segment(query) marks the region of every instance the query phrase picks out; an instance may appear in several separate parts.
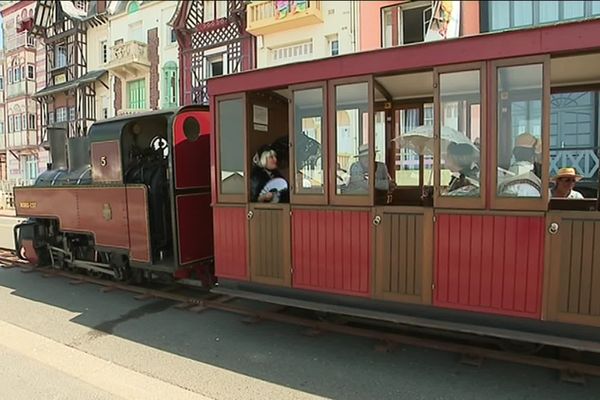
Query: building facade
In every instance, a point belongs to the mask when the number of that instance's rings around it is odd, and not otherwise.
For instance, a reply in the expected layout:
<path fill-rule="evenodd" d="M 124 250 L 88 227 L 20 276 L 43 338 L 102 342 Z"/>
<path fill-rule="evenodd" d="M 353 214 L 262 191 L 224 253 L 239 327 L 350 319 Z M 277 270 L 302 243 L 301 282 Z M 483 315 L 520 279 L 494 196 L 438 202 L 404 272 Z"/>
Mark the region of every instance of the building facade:
<path fill-rule="evenodd" d="M 6 164 L 7 155 L 6 153 L 6 149 L 5 120 L 5 79 L 4 56 L 4 50 L 0 47 L 0 181 L 6 180 L 7 169 Z"/>
<path fill-rule="evenodd" d="M 149 1 L 112 1 L 108 8 L 109 14 L 108 33 L 106 42 L 99 41 L 101 47 L 93 50 L 96 54 L 101 54 L 110 75 L 111 94 L 100 97 L 101 104 L 96 106 L 103 110 L 108 109 L 109 116 L 154 109 L 174 107 L 180 103 L 177 94 L 179 89 L 178 76 L 178 57 L 177 42 L 170 26 L 166 25 L 177 8 L 177 2 Z"/>
<path fill-rule="evenodd" d="M 30 32 L 42 41 L 44 48 L 43 52 L 46 56 L 45 74 L 39 74 L 40 81 L 45 78 L 45 87 L 35 93 L 42 109 L 41 137 L 46 141 L 46 131 L 49 126 L 59 125 L 65 127 L 69 137 L 85 136 L 92 123 L 96 120 L 95 109 L 95 94 L 97 82 L 106 74 L 105 70 L 88 70 L 87 53 L 87 28 L 105 23 L 105 1 L 60 1 L 38 0 Z"/>
<path fill-rule="evenodd" d="M 38 58 L 43 58 L 43 54 L 38 54 L 36 38 L 27 29 L 34 16 L 35 6 L 35 1 L 22 1 L 5 5 L 1 11 L 3 19 L 3 31 L 5 47 L 4 52 L 4 124 L 6 180 L 20 182 L 30 182 L 36 177 L 41 166 L 45 164 L 45 152 L 40 146 L 41 141 L 38 133 L 39 119 L 39 104 L 33 97 L 36 91 L 36 67 Z"/>
<path fill-rule="evenodd" d="M 353 1 L 340 2 L 336 1 L 256 1 L 249 3 L 247 11 L 248 31 L 256 37 L 257 47 L 257 67 L 260 68 L 333 56 L 354 52 L 358 50 L 359 27 L 359 2 Z"/>
<path fill-rule="evenodd" d="M 174 29 L 174 34 L 179 45 L 179 60 L 180 76 L 179 97 L 182 104 L 208 104 L 206 81 L 211 77 L 245 71 L 255 67 L 255 40 L 246 30 L 246 12 L 247 2 L 239 0 L 192 0 L 178 2 L 178 6 L 169 23 Z"/>

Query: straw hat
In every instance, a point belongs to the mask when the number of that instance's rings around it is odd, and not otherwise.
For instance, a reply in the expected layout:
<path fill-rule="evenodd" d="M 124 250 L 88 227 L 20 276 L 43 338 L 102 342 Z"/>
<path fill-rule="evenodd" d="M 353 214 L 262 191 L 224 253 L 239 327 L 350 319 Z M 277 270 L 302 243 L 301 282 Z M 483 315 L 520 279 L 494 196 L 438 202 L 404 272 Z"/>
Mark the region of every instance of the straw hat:
<path fill-rule="evenodd" d="M 569 167 L 560 168 L 556 176 L 551 177 L 551 181 L 555 181 L 560 178 L 569 177 L 574 178 L 576 182 L 582 179 L 581 175 L 577 174 L 575 168 Z"/>
<path fill-rule="evenodd" d="M 367 143 L 365 144 L 361 144 L 359 147 L 358 154 L 353 157 L 356 157 L 367 156 L 369 153 L 369 144 Z M 377 148 L 374 150 L 376 154 L 377 153 L 380 151 Z"/>
<path fill-rule="evenodd" d="M 515 142 L 514 146 L 517 147 L 532 148 L 537 153 L 541 152 L 541 141 L 530 133 L 526 132 L 520 134 L 515 138 Z"/>

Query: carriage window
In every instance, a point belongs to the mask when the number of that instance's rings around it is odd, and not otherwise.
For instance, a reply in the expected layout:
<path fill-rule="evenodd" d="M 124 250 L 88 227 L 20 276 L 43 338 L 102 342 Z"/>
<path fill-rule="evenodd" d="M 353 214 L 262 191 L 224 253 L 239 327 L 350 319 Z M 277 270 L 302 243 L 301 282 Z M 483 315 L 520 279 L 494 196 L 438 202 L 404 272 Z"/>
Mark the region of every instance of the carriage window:
<path fill-rule="evenodd" d="M 542 130 L 543 64 L 530 65 L 503 67 L 497 69 L 497 195 L 503 197 L 538 198 L 542 196 L 541 166 Z"/>
<path fill-rule="evenodd" d="M 244 169 L 244 120 L 243 101 L 240 99 L 218 101 L 219 129 L 219 161 L 221 186 L 220 184 L 221 193 L 226 194 L 244 194 L 245 190 Z"/>
<path fill-rule="evenodd" d="M 440 137 L 441 149 L 440 172 L 441 196 L 455 196 L 480 197 L 480 173 L 481 159 L 479 146 L 480 140 L 480 116 L 479 112 L 480 98 L 480 72 L 477 70 L 446 73 L 440 75 Z"/>
<path fill-rule="evenodd" d="M 323 152 L 322 148 L 323 132 L 323 88 L 317 88 L 313 89 L 299 90 L 294 92 L 294 115 L 295 149 L 296 178 L 295 193 L 302 194 L 324 194 Z"/>
<path fill-rule="evenodd" d="M 368 177 L 369 173 L 368 112 L 368 82 L 335 86 L 336 106 L 335 124 L 336 130 L 336 160 L 337 165 L 336 194 L 356 196 L 363 196 L 368 195 L 369 191 Z"/>

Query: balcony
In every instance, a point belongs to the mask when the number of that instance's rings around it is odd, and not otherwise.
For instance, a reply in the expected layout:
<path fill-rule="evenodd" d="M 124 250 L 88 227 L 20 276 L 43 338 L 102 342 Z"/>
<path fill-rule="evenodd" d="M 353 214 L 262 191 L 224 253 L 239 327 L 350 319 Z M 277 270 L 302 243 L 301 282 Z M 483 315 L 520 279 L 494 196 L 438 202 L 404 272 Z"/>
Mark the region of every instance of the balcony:
<path fill-rule="evenodd" d="M 36 90 L 36 82 L 29 80 L 22 80 L 22 81 L 15 83 L 8 84 L 6 87 L 6 98 L 9 99 L 16 97 L 23 96 L 30 96 L 34 94 Z"/>
<path fill-rule="evenodd" d="M 37 132 L 34 130 L 27 130 L 29 131 L 14 132 L 5 134 L 6 138 L 6 148 L 10 150 L 16 149 L 20 149 L 26 147 L 36 147 L 39 145 L 37 136 Z"/>
<path fill-rule="evenodd" d="M 28 32 L 24 32 L 14 35 L 10 36 L 6 38 L 6 51 L 10 51 L 21 47 L 26 46 L 33 48 L 35 43 L 32 36 L 28 36 Z"/>
<path fill-rule="evenodd" d="M 147 44 L 136 41 L 129 41 L 111 47 L 111 58 L 106 68 L 121 79 L 127 80 L 146 73 L 149 71 L 150 63 L 148 56 Z"/>
<path fill-rule="evenodd" d="M 152 111 L 149 109 L 139 109 L 127 108 L 123 108 L 116 111 L 116 115 L 119 116 L 130 115 L 148 112 Z"/>
<path fill-rule="evenodd" d="M 277 2 L 271 1 L 254 1 L 247 5 L 247 10 L 248 22 L 246 30 L 255 36 L 268 34 L 296 28 L 323 22 L 322 11 L 322 1 L 298 1 Z M 281 4 L 276 8 L 275 3 Z"/>

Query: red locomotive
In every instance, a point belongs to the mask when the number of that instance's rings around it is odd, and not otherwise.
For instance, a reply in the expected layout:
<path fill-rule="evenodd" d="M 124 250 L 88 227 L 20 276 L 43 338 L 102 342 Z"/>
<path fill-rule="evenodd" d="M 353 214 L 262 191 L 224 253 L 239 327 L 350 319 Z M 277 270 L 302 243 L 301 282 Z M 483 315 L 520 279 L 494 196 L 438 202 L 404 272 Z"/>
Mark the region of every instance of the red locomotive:
<path fill-rule="evenodd" d="M 133 278 L 138 281 L 151 273 L 190 277 L 192 273 L 209 284 L 213 252 L 212 233 L 212 213 L 210 205 L 210 118 L 206 107 L 190 106 L 174 111 L 161 111 L 122 117 L 95 123 L 86 137 L 66 139 L 65 130 L 58 127 L 49 130 L 52 164 L 37 179 L 34 186 L 15 188 L 15 202 L 18 215 L 33 218 L 15 229 L 19 255 L 35 264 L 50 264 L 56 267 L 78 268 L 97 274 L 110 275 L 119 280 Z"/>
<path fill-rule="evenodd" d="M 214 292 L 403 323 L 543 343 L 564 343 L 574 348 L 598 351 L 600 320 L 600 215 L 595 184 L 598 180 L 598 103 L 576 103 L 598 97 L 600 53 L 600 20 L 596 20 L 392 48 L 242 73 L 209 80 L 211 119 L 203 108 L 185 107 L 177 112 L 157 112 L 94 123 L 89 136 L 91 171 L 77 169 L 88 160 L 72 161 L 68 170 L 53 157 L 53 168 L 41 176 L 36 187 L 16 189 L 17 215 L 35 218 L 18 229 L 20 252 L 31 261 L 74 266 L 122 278 L 160 272 L 182 277 L 205 276 L 214 247 Z M 564 183 L 587 196 L 583 200 L 551 199 L 551 187 Z M 573 132 L 590 127 L 591 147 L 555 146 L 569 141 Z M 587 112 L 595 121 L 568 118 Z M 289 201 L 278 193 L 288 185 Z"/>

